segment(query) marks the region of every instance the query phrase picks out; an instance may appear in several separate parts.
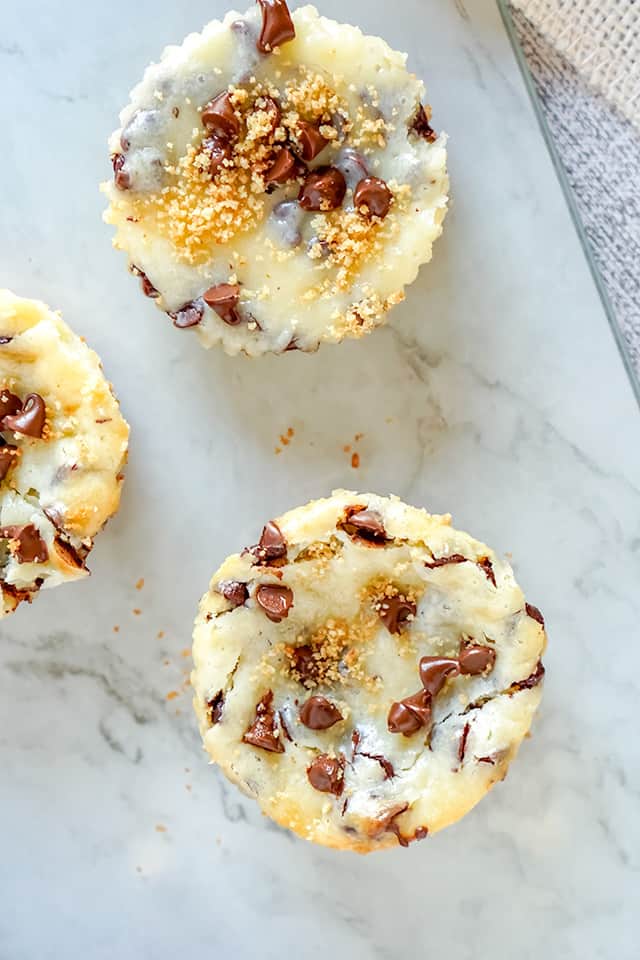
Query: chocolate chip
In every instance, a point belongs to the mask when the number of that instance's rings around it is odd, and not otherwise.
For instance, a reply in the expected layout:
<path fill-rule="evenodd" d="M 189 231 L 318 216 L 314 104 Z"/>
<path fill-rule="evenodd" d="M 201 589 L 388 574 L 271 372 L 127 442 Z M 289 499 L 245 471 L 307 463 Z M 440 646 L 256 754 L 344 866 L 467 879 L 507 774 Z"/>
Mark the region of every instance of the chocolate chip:
<path fill-rule="evenodd" d="M 270 219 L 273 224 L 273 229 L 281 244 L 292 247 L 298 247 L 302 241 L 301 226 L 304 214 L 297 201 L 281 201 L 273 207 Z"/>
<path fill-rule="evenodd" d="M 257 49 L 263 54 L 268 53 L 275 48 L 295 38 L 295 30 L 287 4 L 284 0 L 258 0 L 262 13 L 262 28 L 257 44 Z"/>
<path fill-rule="evenodd" d="M 132 274 L 140 278 L 142 290 L 145 296 L 155 299 L 159 297 L 160 295 L 159 291 L 154 287 L 145 273 L 141 269 L 132 264 L 131 269 Z"/>
<path fill-rule="evenodd" d="M 227 142 L 222 141 L 215 137 L 207 137 L 202 142 L 202 150 L 209 155 L 209 173 L 213 178 L 225 161 L 230 159 L 232 152 L 231 145 Z"/>
<path fill-rule="evenodd" d="M 9 343 L 13 340 L 13 337 L 7 336 L 0 336 L 0 345 L 5 345 Z"/>
<path fill-rule="evenodd" d="M 303 705 L 300 710 L 300 721 L 311 730 L 323 730 L 328 729 L 344 718 L 336 706 L 330 701 L 322 696 L 311 696 Z"/>
<path fill-rule="evenodd" d="M 237 140 L 240 129 L 240 123 L 235 113 L 229 92 L 223 92 L 210 101 L 201 112 L 201 120 L 206 129 L 218 140 L 225 142 Z"/>
<path fill-rule="evenodd" d="M 46 409 L 44 400 L 38 393 L 31 393 L 26 398 L 22 410 L 14 414 L 5 416 L 0 423 L 0 427 L 4 430 L 11 431 L 35 438 L 41 438 L 46 420 Z"/>
<path fill-rule="evenodd" d="M 0 448 L 0 481 L 4 480 L 10 470 L 18 461 L 18 448 L 10 444 L 3 444 Z"/>
<path fill-rule="evenodd" d="M 424 107 L 420 105 L 411 125 L 410 129 L 419 136 L 430 142 L 434 142 L 437 138 L 437 134 L 431 127 Z"/>
<path fill-rule="evenodd" d="M 365 214 L 370 217 L 374 216 L 383 219 L 387 216 L 393 197 L 391 192 L 384 181 L 376 177 L 367 177 L 359 182 L 354 192 L 354 203 L 355 209 L 362 213 L 362 208 L 365 208 Z"/>
<path fill-rule="evenodd" d="M 330 142 L 321 134 L 317 125 L 302 120 L 298 122 L 296 129 L 296 134 L 301 156 L 306 163 L 314 160 Z"/>
<path fill-rule="evenodd" d="M 330 166 L 320 166 L 308 174 L 301 188 L 298 198 L 299 205 L 306 211 L 327 211 L 339 208 L 343 202 L 346 191 L 346 182 L 343 175 L 337 168 Z"/>
<path fill-rule="evenodd" d="M 259 586 L 256 592 L 256 602 L 262 608 L 269 620 L 275 623 L 279 623 L 288 616 L 289 612 L 293 605 L 293 593 L 291 589 L 285 586 L 268 584 L 264 584 Z"/>
<path fill-rule="evenodd" d="M 493 566 L 488 557 L 483 557 L 476 561 L 476 563 L 483 571 L 488 580 L 489 580 L 495 588 L 497 585 Z"/>
<path fill-rule="evenodd" d="M 451 555 L 439 558 L 433 558 L 431 562 L 425 562 L 425 568 L 433 569 L 450 564 L 459 564 L 467 561 L 467 558 L 459 554 L 451 554 Z"/>
<path fill-rule="evenodd" d="M 428 828 L 424 826 L 421 826 L 415 829 L 413 840 L 420 841 L 427 838 L 429 832 Z"/>
<path fill-rule="evenodd" d="M 234 580 L 225 580 L 218 583 L 218 590 L 227 601 L 232 604 L 233 608 L 241 606 L 245 603 L 249 595 L 248 588 L 246 583 Z"/>
<path fill-rule="evenodd" d="M 390 832 L 395 834 L 400 845 L 405 848 L 409 846 L 409 840 L 403 836 L 398 825 L 395 820 L 409 809 L 409 804 L 405 802 L 394 807 L 378 820 L 372 835 L 375 837 L 381 836 L 382 834 Z"/>
<path fill-rule="evenodd" d="M 331 757 L 325 754 L 320 754 L 307 769 L 307 776 L 312 786 L 320 792 L 329 793 L 339 797 L 342 793 L 344 788 L 344 772 L 345 760 L 343 754 L 338 758 Z"/>
<path fill-rule="evenodd" d="M 204 308 L 202 304 L 194 301 L 186 304 L 177 311 L 168 314 L 173 321 L 174 326 L 180 329 L 186 329 L 200 324 L 204 315 Z"/>
<path fill-rule="evenodd" d="M 463 641 L 460 646 L 458 660 L 461 674 L 470 675 L 478 675 L 490 672 L 494 666 L 496 658 L 496 653 L 493 648 L 486 646 Z"/>
<path fill-rule="evenodd" d="M 333 165 L 342 172 L 349 188 L 355 190 L 358 183 L 369 175 L 365 159 L 362 155 L 352 148 L 347 147 L 341 150 Z"/>
<path fill-rule="evenodd" d="M 8 390 L 4 389 L 0 393 L 0 420 L 8 415 L 13 415 L 22 409 L 22 403 L 19 397 Z"/>
<path fill-rule="evenodd" d="M 517 682 L 512 686 L 511 691 L 513 692 L 526 689 L 531 689 L 538 685 L 543 680 L 545 673 L 545 669 L 541 661 L 539 661 L 531 675 L 525 679 Z"/>
<path fill-rule="evenodd" d="M 236 284 L 222 283 L 211 287 L 202 294 L 202 299 L 226 324 L 234 326 L 241 322 L 241 318 L 236 308 L 238 304 L 240 291 L 240 287 Z"/>
<path fill-rule="evenodd" d="M 287 543 L 278 525 L 273 521 L 268 521 L 263 528 L 259 543 L 255 546 L 248 548 L 248 550 L 256 559 L 256 563 L 263 565 L 268 565 L 273 561 L 277 561 L 285 559 L 287 554 Z"/>
<path fill-rule="evenodd" d="M 129 173 L 123 170 L 126 160 L 124 153 L 118 153 L 111 156 L 111 158 L 114 174 L 114 182 L 117 189 L 125 191 L 131 188 L 131 179 Z"/>
<path fill-rule="evenodd" d="M 544 628 L 545 624 L 544 618 L 540 610 L 536 606 L 526 603 L 525 606 L 525 610 L 527 615 L 536 621 Z"/>
<path fill-rule="evenodd" d="M 279 184 L 283 184 L 296 178 L 300 173 L 302 169 L 299 162 L 290 149 L 285 147 L 280 149 L 272 165 L 264 175 L 264 181 L 266 185 Z"/>
<path fill-rule="evenodd" d="M 222 689 L 215 694 L 215 696 L 206 702 L 207 710 L 207 718 L 211 726 L 216 725 L 221 719 L 223 711 L 225 698 Z"/>
<path fill-rule="evenodd" d="M 72 544 L 58 536 L 55 536 L 54 543 L 56 551 L 64 560 L 68 565 L 77 569 L 87 569 L 84 560 L 80 553 Z"/>
<path fill-rule="evenodd" d="M 7 539 L 15 542 L 14 553 L 20 563 L 45 563 L 49 556 L 47 546 L 36 527 L 32 523 L 23 526 L 13 525 L 0 528 L 0 538 Z"/>
<path fill-rule="evenodd" d="M 343 530 L 353 539 L 359 539 L 377 545 L 383 545 L 388 539 L 381 515 L 377 512 L 360 505 L 346 507 L 344 520 L 338 522 L 338 527 Z"/>
<path fill-rule="evenodd" d="M 256 713 L 254 721 L 243 736 L 243 742 L 267 751 L 277 753 L 284 753 L 284 747 L 280 739 L 275 720 L 275 713 L 272 706 L 273 698 L 273 692 L 269 689 L 256 706 Z"/>
<path fill-rule="evenodd" d="M 312 647 L 308 645 L 302 645 L 297 647 L 287 648 L 287 653 L 291 666 L 292 671 L 302 683 L 313 682 L 317 682 L 320 673 L 321 665 L 318 660 L 314 657 L 314 652 Z"/>
<path fill-rule="evenodd" d="M 271 128 L 269 133 L 272 137 L 280 124 L 282 115 L 280 107 L 277 101 L 271 97 L 265 96 L 259 98 L 256 102 L 255 109 L 263 114 L 267 114 L 270 116 Z"/>
<path fill-rule="evenodd" d="M 467 722 L 464 726 L 459 742 L 458 749 L 458 759 L 461 764 L 463 763 L 465 754 L 467 741 L 470 729 L 470 723 Z"/>
<path fill-rule="evenodd" d="M 439 657 L 425 656 L 420 659 L 419 665 L 419 669 L 421 680 L 425 689 L 433 698 L 440 692 L 448 678 L 459 674 L 459 665 L 457 659 Z"/>
<path fill-rule="evenodd" d="M 380 618 L 391 634 L 400 634 L 407 622 L 415 616 L 417 608 L 415 602 L 405 599 L 400 596 L 395 596 L 391 597 L 383 597 L 377 606 L 377 611 Z"/>
<path fill-rule="evenodd" d="M 393 703 L 388 713 L 387 724 L 390 733 L 400 733 L 408 737 L 424 727 L 429 728 L 431 724 L 431 696 L 426 690 L 422 690 L 417 693 L 398 702 Z"/>

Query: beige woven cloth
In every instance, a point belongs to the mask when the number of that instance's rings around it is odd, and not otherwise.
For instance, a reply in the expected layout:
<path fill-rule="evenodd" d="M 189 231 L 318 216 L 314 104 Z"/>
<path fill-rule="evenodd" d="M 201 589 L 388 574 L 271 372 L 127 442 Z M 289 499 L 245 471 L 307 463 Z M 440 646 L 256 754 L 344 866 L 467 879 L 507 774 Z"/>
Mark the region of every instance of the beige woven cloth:
<path fill-rule="evenodd" d="M 511 0 L 512 5 L 518 8 L 578 71 L 593 88 L 602 94 L 636 125 L 640 128 L 640 0 Z"/>

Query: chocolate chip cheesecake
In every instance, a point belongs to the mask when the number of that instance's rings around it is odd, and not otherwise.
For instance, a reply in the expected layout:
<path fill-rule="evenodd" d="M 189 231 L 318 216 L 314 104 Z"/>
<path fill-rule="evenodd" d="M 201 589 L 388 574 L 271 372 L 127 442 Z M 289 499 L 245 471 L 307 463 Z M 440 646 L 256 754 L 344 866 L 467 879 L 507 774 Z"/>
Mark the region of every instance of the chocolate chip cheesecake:
<path fill-rule="evenodd" d="M 111 138 L 112 180 L 104 186 L 110 204 L 105 219 L 116 227 L 115 246 L 124 250 L 144 295 L 153 298 L 178 329 L 194 331 L 206 348 L 219 343 L 229 354 L 316 350 L 320 343 L 361 336 L 383 323 L 389 309 L 400 302 L 422 263 L 428 261 L 447 209 L 446 139 L 432 128 L 423 83 L 406 70 L 406 58 L 380 39 L 322 17 L 309 5 L 291 13 L 283 0 L 259 0 L 244 16 L 232 13 L 165 51 L 159 63 L 149 67 L 121 115 L 121 125 Z"/>
<path fill-rule="evenodd" d="M 86 560 L 96 534 L 118 508 L 128 444 L 128 429 L 96 354 L 52 311 L 41 302 L 20 298 L 5 290 L 0 290 L 0 587 L 2 598 L 1 616 L 13 612 L 21 601 L 31 601 L 38 590 L 87 576 Z"/>
<path fill-rule="evenodd" d="M 338 491 L 328 499 L 313 502 L 266 523 L 258 542 L 224 561 L 203 598 L 194 631 L 194 701 L 205 748 L 230 779 L 257 801 L 265 814 L 305 838 L 329 846 L 363 853 L 417 841 L 463 817 L 504 776 L 531 724 L 541 698 L 546 637 L 542 613 L 526 601 L 509 565 L 483 544 L 452 528 L 449 516 L 434 516 L 392 498 Z"/>

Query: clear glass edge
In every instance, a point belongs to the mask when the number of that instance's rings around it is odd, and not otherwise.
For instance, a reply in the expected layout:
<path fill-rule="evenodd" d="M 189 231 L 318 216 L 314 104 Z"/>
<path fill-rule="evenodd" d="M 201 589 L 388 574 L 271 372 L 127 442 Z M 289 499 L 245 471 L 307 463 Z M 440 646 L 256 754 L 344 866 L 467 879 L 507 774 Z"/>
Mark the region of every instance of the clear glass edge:
<path fill-rule="evenodd" d="M 507 0 L 496 0 L 497 5 L 518 64 L 540 128 L 562 190 L 579 240 L 601 301 L 610 329 L 616 343 L 634 395 L 640 409 L 640 383 L 630 358 L 624 336 L 616 319 L 615 313 L 581 219 L 573 193 L 544 114 L 531 72 L 517 35 L 515 26 Z"/>

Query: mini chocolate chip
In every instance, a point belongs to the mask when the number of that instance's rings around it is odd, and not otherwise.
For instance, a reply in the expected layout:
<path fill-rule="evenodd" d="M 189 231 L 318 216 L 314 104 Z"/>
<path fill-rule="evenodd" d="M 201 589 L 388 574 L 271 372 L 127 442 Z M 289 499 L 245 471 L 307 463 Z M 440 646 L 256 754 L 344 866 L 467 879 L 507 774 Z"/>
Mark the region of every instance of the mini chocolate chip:
<path fill-rule="evenodd" d="M 178 106 L 174 106 L 171 111 L 172 115 L 175 119 L 178 119 L 180 115 L 180 110 Z"/>
<path fill-rule="evenodd" d="M 129 173 L 123 169 L 126 161 L 126 156 L 122 153 L 115 153 L 111 158 L 114 174 L 114 182 L 117 189 L 125 191 L 131 188 L 131 179 Z"/>
<path fill-rule="evenodd" d="M 264 181 L 266 185 L 279 184 L 283 184 L 294 179 L 302 172 L 302 168 L 299 162 L 290 149 L 284 147 L 278 152 L 272 165 L 264 176 Z"/>
<path fill-rule="evenodd" d="M 511 688 L 512 692 L 527 689 L 531 689 L 538 685 L 543 680 L 545 673 L 545 669 L 541 661 L 538 661 L 535 670 L 524 680 L 516 682 Z"/>
<path fill-rule="evenodd" d="M 6 416 L 15 414 L 22 409 L 22 403 L 19 397 L 6 389 L 3 389 L 0 393 L 0 420 Z"/>
<path fill-rule="evenodd" d="M 268 521 L 263 528 L 259 543 L 247 550 L 256 558 L 256 563 L 263 565 L 269 565 L 272 561 L 276 561 L 285 559 L 287 554 L 287 543 L 279 527 L 274 521 Z"/>
<path fill-rule="evenodd" d="M 327 211 L 339 208 L 342 204 L 346 191 L 346 182 L 343 175 L 336 167 L 328 166 L 320 166 L 308 174 L 301 188 L 298 198 L 299 205 L 306 211 Z"/>
<path fill-rule="evenodd" d="M 536 621 L 544 628 L 545 624 L 544 618 L 540 610 L 535 606 L 526 602 L 525 607 L 526 614 L 531 618 Z"/>
<path fill-rule="evenodd" d="M 298 122 L 296 129 L 296 134 L 300 149 L 300 155 L 305 162 L 309 162 L 313 160 L 322 152 L 329 142 L 321 133 L 317 125 L 302 120 Z"/>
<path fill-rule="evenodd" d="M 410 129 L 419 136 L 425 139 L 429 142 L 434 142 L 437 138 L 437 134 L 430 125 L 425 109 L 421 104 L 412 123 Z"/>
<path fill-rule="evenodd" d="M 346 507 L 344 520 L 338 522 L 338 527 L 343 530 L 353 539 L 360 539 L 378 545 L 383 545 L 388 539 L 381 515 L 377 512 L 360 505 Z"/>
<path fill-rule="evenodd" d="M 228 92 L 223 92 L 210 101 L 202 110 L 201 119 L 204 126 L 217 139 L 224 142 L 236 140 L 240 130 L 240 123 L 236 115 Z"/>
<path fill-rule="evenodd" d="M 463 641 L 460 645 L 458 660 L 461 674 L 470 675 L 479 675 L 485 673 L 491 672 L 494 666 L 496 658 L 496 653 L 493 648 L 486 646 Z"/>
<path fill-rule="evenodd" d="M 415 602 L 404 599 L 398 595 L 391 597 L 383 597 L 377 607 L 377 611 L 380 618 L 391 634 L 400 634 L 407 623 L 411 619 L 415 616 L 417 608 Z"/>
<path fill-rule="evenodd" d="M 467 741 L 470 730 L 470 723 L 467 722 L 464 726 L 459 742 L 458 749 L 458 758 L 461 764 L 463 763 L 466 749 Z"/>
<path fill-rule="evenodd" d="M 440 692 L 448 678 L 455 676 L 459 673 L 459 665 L 457 659 L 439 657 L 425 656 L 420 659 L 419 665 L 419 669 L 421 680 L 425 689 L 433 698 Z"/>
<path fill-rule="evenodd" d="M 142 290 L 145 296 L 155 299 L 159 297 L 160 295 L 159 291 L 154 287 L 145 273 L 141 269 L 134 265 L 131 265 L 131 272 L 140 279 Z"/>
<path fill-rule="evenodd" d="M 262 28 L 257 44 L 257 49 L 264 54 L 269 53 L 275 48 L 295 38 L 296 33 L 287 4 L 284 0 L 258 0 L 262 13 Z"/>
<path fill-rule="evenodd" d="M 484 557 L 477 560 L 476 563 L 483 571 L 488 580 L 491 582 L 494 587 L 497 587 L 495 575 L 492 563 L 488 557 Z"/>
<path fill-rule="evenodd" d="M 420 841 L 427 838 L 429 832 L 428 828 L 424 826 L 421 826 L 415 829 L 413 840 Z"/>
<path fill-rule="evenodd" d="M 293 593 L 291 589 L 285 586 L 269 584 L 261 584 L 256 591 L 256 602 L 262 608 L 269 620 L 275 623 L 279 623 L 284 619 L 288 617 L 289 612 L 293 605 Z"/>
<path fill-rule="evenodd" d="M 269 752 L 284 753 L 284 746 L 280 740 L 275 720 L 275 713 L 272 706 L 273 698 L 273 692 L 269 689 L 256 706 L 256 712 L 254 721 L 243 736 L 242 740 L 246 743 Z"/>
<path fill-rule="evenodd" d="M 18 461 L 18 449 L 16 446 L 9 444 L 0 445 L 0 481 L 4 480 L 10 470 Z"/>
<path fill-rule="evenodd" d="M 300 721 L 311 730 L 324 730 L 329 728 L 344 718 L 336 706 L 330 701 L 322 696 L 311 696 L 303 705 L 300 710 Z"/>
<path fill-rule="evenodd" d="M 32 523 L 23 526 L 13 525 L 0 528 L 0 538 L 15 541 L 14 553 L 20 563 L 37 563 L 46 562 L 49 555 L 47 546 L 36 527 Z"/>
<path fill-rule="evenodd" d="M 218 583 L 218 590 L 227 601 L 235 608 L 241 606 L 245 603 L 249 596 L 248 588 L 246 583 L 234 580 L 225 580 Z"/>
<path fill-rule="evenodd" d="M 393 196 L 387 185 L 382 179 L 375 177 L 367 177 L 359 182 L 354 192 L 354 208 L 360 212 L 364 206 L 367 216 L 373 216 L 383 219 L 388 215 Z"/>
<path fill-rule="evenodd" d="M 226 324 L 234 326 L 241 322 L 241 318 L 236 308 L 238 304 L 240 291 L 240 287 L 236 284 L 222 283 L 211 287 L 202 294 L 202 299 Z"/>
<path fill-rule="evenodd" d="M 208 154 L 209 158 L 209 174 L 213 177 L 226 160 L 229 160 L 232 154 L 232 149 L 230 144 L 215 137 L 207 137 L 202 142 L 202 150 Z"/>
<path fill-rule="evenodd" d="M 221 719 L 223 711 L 225 698 L 222 689 L 215 694 L 215 696 L 206 702 L 207 708 L 207 715 L 210 725 L 216 725 Z"/>
<path fill-rule="evenodd" d="M 433 558 L 431 562 L 425 562 L 425 568 L 433 569 L 450 564 L 459 564 L 467 561 L 467 558 L 459 554 L 451 554 L 451 555 L 439 558 Z"/>
<path fill-rule="evenodd" d="M 324 754 L 320 754 L 307 769 L 307 776 L 312 786 L 320 792 L 330 793 L 336 796 L 340 796 L 344 788 L 344 772 L 345 760 L 342 753 L 338 759 Z"/>
<path fill-rule="evenodd" d="M 200 324 L 204 315 L 204 309 L 201 303 L 192 301 L 186 304 L 177 311 L 168 313 L 173 321 L 174 326 L 180 329 L 186 329 Z"/>
<path fill-rule="evenodd" d="M 387 724 L 390 733 L 400 733 L 407 737 L 424 727 L 429 728 L 431 724 L 431 696 L 426 690 L 422 690 L 417 693 L 398 702 L 393 703 L 388 713 Z"/>
<path fill-rule="evenodd" d="M 46 418 L 46 409 L 44 400 L 38 393 L 31 393 L 26 398 L 22 410 L 15 414 L 4 416 L 0 424 L 1 429 L 18 433 L 35 438 L 41 438 L 44 429 Z"/>

